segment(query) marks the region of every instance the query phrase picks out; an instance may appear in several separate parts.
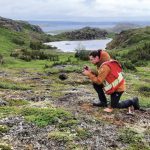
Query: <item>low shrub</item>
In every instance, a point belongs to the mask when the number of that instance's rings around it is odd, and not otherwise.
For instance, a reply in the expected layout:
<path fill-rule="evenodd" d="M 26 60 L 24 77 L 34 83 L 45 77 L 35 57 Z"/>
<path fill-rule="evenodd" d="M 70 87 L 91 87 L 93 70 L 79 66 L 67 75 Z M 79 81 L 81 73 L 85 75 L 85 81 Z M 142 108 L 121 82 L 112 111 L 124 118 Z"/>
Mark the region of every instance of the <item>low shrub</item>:
<path fill-rule="evenodd" d="M 3 144 L 0 143 L 0 150 L 13 150 L 9 145 Z"/>
<path fill-rule="evenodd" d="M 144 61 L 140 60 L 139 61 L 135 59 L 132 59 L 131 62 L 133 64 L 136 66 L 143 66 L 143 67 L 148 65 L 148 62 L 143 60 Z"/>
<path fill-rule="evenodd" d="M 61 128 L 67 127 L 71 127 L 77 125 L 78 123 L 78 121 L 73 119 L 74 120 L 70 120 L 66 121 L 60 123 L 59 126 Z"/>
<path fill-rule="evenodd" d="M 0 54 L 0 63 L 1 65 L 4 64 L 4 58 L 2 54 Z"/>
<path fill-rule="evenodd" d="M 138 91 L 145 96 L 149 97 L 150 95 L 150 87 L 146 86 L 143 86 L 139 87 Z"/>
<path fill-rule="evenodd" d="M 12 57 L 18 58 L 26 61 L 36 60 L 36 59 L 40 60 L 44 60 L 47 59 L 51 61 L 58 61 L 59 59 L 58 55 L 48 54 L 50 53 L 45 53 L 44 51 L 40 50 L 34 50 L 20 49 L 22 50 L 14 51 L 9 55 Z"/>
<path fill-rule="evenodd" d="M 0 107 L 0 118 L 8 117 L 9 115 L 13 116 L 11 115 L 15 115 L 19 113 L 20 112 L 20 108 L 19 110 L 17 106 L 17 108 L 12 106 L 11 107 L 9 106 L 2 106 L 4 107 Z"/>
<path fill-rule="evenodd" d="M 126 128 L 122 130 L 121 131 L 119 136 L 119 140 L 125 143 L 132 144 L 136 143 L 141 142 L 142 138 L 142 135 L 141 135 L 137 133 L 131 129 L 130 128 Z"/>
<path fill-rule="evenodd" d="M 77 138 L 78 137 L 82 139 L 90 138 L 92 136 L 92 132 L 91 134 L 87 129 L 79 128 L 77 128 L 76 130 L 77 134 Z"/>
<path fill-rule="evenodd" d="M 24 117 L 25 115 L 26 120 L 30 122 L 32 122 L 41 127 L 45 126 L 49 124 L 56 124 L 60 122 L 60 120 L 63 121 L 67 121 L 71 119 L 72 121 L 72 115 L 68 112 L 61 109 L 49 108 L 26 108 L 21 111 L 21 113 Z"/>
<path fill-rule="evenodd" d="M 19 38 L 15 38 L 11 41 L 14 43 L 18 45 L 24 45 L 25 43 L 23 39 Z"/>
<path fill-rule="evenodd" d="M 74 140 L 73 139 L 73 137 L 69 134 L 71 133 L 65 132 L 57 131 L 53 131 L 49 133 L 48 136 L 49 139 L 54 140 L 60 142 L 66 142 Z"/>
<path fill-rule="evenodd" d="M 89 53 L 92 51 L 84 50 L 76 50 L 75 57 L 80 59 L 81 60 L 89 60 Z"/>
<path fill-rule="evenodd" d="M 134 64 L 131 63 L 131 61 L 125 61 L 127 62 L 121 61 L 121 63 L 123 70 L 127 70 L 136 71 L 138 70 L 136 69 Z"/>
<path fill-rule="evenodd" d="M 42 42 L 32 41 L 30 43 L 30 48 L 34 50 L 38 50 L 42 48 Z"/>
<path fill-rule="evenodd" d="M 11 99 L 9 100 L 5 100 L 8 102 L 9 106 L 20 106 L 29 104 L 30 103 L 26 100 L 21 100 L 15 99 Z"/>
<path fill-rule="evenodd" d="M 144 43 L 144 44 L 136 48 L 135 50 L 129 51 L 125 57 L 131 60 L 131 62 L 137 66 L 145 66 L 149 63 L 146 62 L 150 60 L 150 43 Z"/>
<path fill-rule="evenodd" d="M 2 89 L 6 89 L 19 90 L 27 90 L 32 89 L 30 87 L 26 85 L 22 85 L 18 83 L 13 83 L 5 81 L 0 81 L 0 88 Z"/>
<path fill-rule="evenodd" d="M 8 131 L 9 129 L 9 127 L 5 125 L 0 125 L 0 133 L 3 133 Z"/>

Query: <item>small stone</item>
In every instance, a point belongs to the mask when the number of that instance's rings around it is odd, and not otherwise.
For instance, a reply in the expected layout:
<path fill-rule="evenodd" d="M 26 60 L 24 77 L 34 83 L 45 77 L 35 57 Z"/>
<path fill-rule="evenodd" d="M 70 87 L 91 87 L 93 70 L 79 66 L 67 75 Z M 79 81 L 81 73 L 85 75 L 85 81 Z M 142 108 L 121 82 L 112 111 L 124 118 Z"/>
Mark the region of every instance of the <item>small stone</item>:
<path fill-rule="evenodd" d="M 65 80 L 69 77 L 65 74 L 63 73 L 59 75 L 59 79 L 61 80 Z"/>
<path fill-rule="evenodd" d="M 7 105 L 8 105 L 8 102 L 4 101 L 5 100 L 0 99 L 0 106 Z"/>

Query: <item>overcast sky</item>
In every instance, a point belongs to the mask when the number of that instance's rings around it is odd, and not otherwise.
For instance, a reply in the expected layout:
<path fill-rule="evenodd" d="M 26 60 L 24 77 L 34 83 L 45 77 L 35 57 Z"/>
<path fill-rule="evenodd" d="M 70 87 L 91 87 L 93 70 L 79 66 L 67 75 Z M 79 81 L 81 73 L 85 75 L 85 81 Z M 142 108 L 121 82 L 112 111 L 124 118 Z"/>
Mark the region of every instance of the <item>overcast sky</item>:
<path fill-rule="evenodd" d="M 104 21 L 126 21 L 139 20 L 146 21 L 150 21 L 150 0 L 0 0 L 0 16 L 3 17 L 12 19 L 27 20 L 62 20 L 67 21 L 65 20 L 72 21 L 99 21 L 97 22 Z"/>

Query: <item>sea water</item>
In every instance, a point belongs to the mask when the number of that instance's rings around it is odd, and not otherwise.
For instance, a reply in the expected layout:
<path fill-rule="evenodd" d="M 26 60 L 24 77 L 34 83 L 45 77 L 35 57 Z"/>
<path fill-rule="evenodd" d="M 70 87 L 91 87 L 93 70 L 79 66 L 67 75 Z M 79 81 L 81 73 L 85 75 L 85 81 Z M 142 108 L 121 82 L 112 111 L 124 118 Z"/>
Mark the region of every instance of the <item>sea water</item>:
<path fill-rule="evenodd" d="M 66 52 L 76 52 L 74 51 L 83 49 L 88 50 L 92 50 L 105 49 L 107 44 L 108 43 L 113 39 L 108 38 L 110 39 L 91 40 L 87 40 L 77 41 L 61 41 L 53 42 L 45 43 L 46 45 L 50 45 L 54 47 L 56 47 L 60 50 Z"/>

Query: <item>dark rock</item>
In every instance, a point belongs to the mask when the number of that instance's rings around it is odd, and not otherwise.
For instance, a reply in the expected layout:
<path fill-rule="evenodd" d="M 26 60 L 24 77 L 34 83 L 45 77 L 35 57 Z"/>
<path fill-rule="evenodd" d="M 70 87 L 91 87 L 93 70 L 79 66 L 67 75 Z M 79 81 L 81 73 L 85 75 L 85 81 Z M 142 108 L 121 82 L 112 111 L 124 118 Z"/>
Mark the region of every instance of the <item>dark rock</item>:
<path fill-rule="evenodd" d="M 35 77 L 33 78 L 30 79 L 32 80 L 40 80 L 42 78 Z"/>
<path fill-rule="evenodd" d="M 59 79 L 61 80 L 65 80 L 69 77 L 65 74 L 63 73 L 59 75 Z"/>
<path fill-rule="evenodd" d="M 8 76 L 8 74 L 6 72 L 2 71 L 0 71 L 0 76 L 4 77 L 2 76 Z"/>
<path fill-rule="evenodd" d="M 50 72 L 46 72 L 48 73 L 45 75 L 50 76 L 54 73 Z"/>
<path fill-rule="evenodd" d="M 42 96 L 39 95 L 35 95 L 37 96 L 34 96 L 28 99 L 35 102 L 41 101 L 44 101 L 46 97 L 41 95 Z"/>
<path fill-rule="evenodd" d="M 4 101 L 5 100 L 0 99 L 0 106 L 7 105 L 8 105 L 8 102 Z"/>

